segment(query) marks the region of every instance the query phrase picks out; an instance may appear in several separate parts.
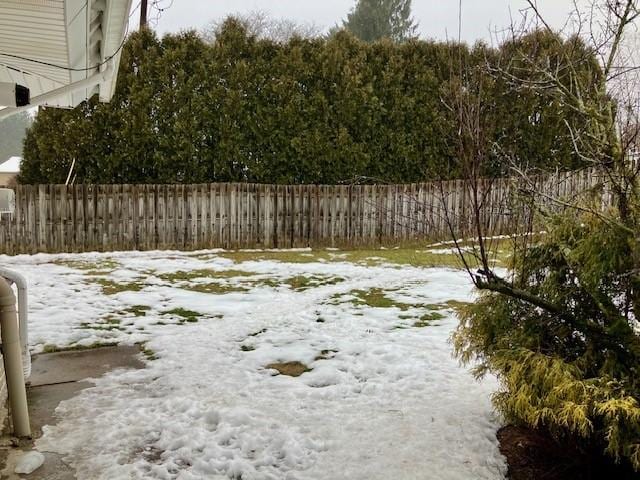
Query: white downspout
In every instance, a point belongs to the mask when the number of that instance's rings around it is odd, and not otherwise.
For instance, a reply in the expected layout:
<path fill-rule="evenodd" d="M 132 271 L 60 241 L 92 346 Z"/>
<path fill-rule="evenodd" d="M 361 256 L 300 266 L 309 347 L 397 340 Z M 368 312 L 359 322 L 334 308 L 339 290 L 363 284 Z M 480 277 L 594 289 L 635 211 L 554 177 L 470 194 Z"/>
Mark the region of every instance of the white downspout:
<path fill-rule="evenodd" d="M 11 283 L 15 283 L 18 293 L 18 309 L 19 331 L 22 356 L 23 371 L 25 380 L 29 378 L 31 374 L 31 358 L 28 341 L 28 309 L 27 282 L 25 277 L 16 271 L 0 267 L 0 275 Z"/>
<path fill-rule="evenodd" d="M 18 437 L 30 437 L 31 433 L 25 383 L 22 364 L 19 329 L 16 311 L 16 299 L 12 288 L 4 278 L 0 277 L 0 331 L 2 342 L 2 349 L 10 408 L 14 434 Z"/>

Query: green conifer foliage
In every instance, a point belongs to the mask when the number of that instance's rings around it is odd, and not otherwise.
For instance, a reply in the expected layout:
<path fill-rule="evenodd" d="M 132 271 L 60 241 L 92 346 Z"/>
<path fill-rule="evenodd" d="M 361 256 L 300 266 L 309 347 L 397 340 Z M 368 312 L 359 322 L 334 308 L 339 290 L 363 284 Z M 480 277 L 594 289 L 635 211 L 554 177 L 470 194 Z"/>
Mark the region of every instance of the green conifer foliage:
<path fill-rule="evenodd" d="M 517 287 L 553 305 L 555 312 L 535 306 L 522 300 L 494 292 L 484 293 L 480 300 L 466 309 L 454 337 L 456 352 L 466 362 L 477 361 L 475 372 L 480 376 L 490 371 L 498 376 L 502 387 L 494 396 L 494 404 L 508 421 L 546 430 L 564 442 L 570 438 L 588 454 L 605 452 L 617 460 L 624 459 L 640 470 L 640 328 L 640 247 L 637 240 L 640 234 L 640 206 L 635 200 L 623 222 L 616 210 L 600 213 L 598 204 L 590 205 L 594 212 L 558 214 L 549 224 L 548 233 L 536 244 L 516 256 L 513 267 Z"/>
<path fill-rule="evenodd" d="M 160 38 L 148 30 L 132 34 L 124 47 L 115 98 L 106 105 L 92 99 L 69 111 L 42 108 L 25 140 L 23 169 L 19 180 L 24 183 L 64 183 L 74 161 L 75 183 L 194 183 L 238 181 L 281 183 L 415 182 L 461 175 L 455 149 L 455 115 L 443 100 L 443 92 L 456 83 L 460 72 L 452 68 L 452 58 L 465 57 L 469 67 L 484 73 L 487 63 L 503 61 L 509 54 L 508 45 L 503 50 L 414 40 L 398 44 L 388 39 L 366 44 L 344 30 L 328 38 L 292 38 L 285 42 L 261 39 L 249 33 L 244 22 L 231 18 L 220 27 L 213 42 L 204 41 L 192 31 Z M 487 134 L 487 141 L 500 143 L 509 156 L 529 166 L 571 168 L 582 163 L 574 152 L 564 118 L 575 124 L 583 121 L 559 102 L 547 102 L 493 79 L 487 92 L 487 123 L 498 127 Z M 497 152 L 485 164 L 485 174 L 505 174 L 503 152 Z M 597 75 L 597 71 L 584 62 L 584 76 Z M 539 52 L 542 62 L 547 53 Z M 520 49 L 533 48 L 525 43 Z"/>
<path fill-rule="evenodd" d="M 343 23 L 343 27 L 351 32 L 360 39 L 367 42 L 372 42 L 386 38 L 398 42 L 403 42 L 415 38 L 417 26 L 411 15 L 411 8 L 412 0 L 359 0 L 356 5 Z"/>

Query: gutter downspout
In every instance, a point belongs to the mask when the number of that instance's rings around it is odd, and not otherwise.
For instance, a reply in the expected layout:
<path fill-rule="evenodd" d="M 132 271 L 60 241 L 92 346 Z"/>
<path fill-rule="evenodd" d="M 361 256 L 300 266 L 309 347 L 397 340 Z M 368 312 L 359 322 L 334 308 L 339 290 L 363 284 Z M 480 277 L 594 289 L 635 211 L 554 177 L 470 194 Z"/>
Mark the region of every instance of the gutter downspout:
<path fill-rule="evenodd" d="M 22 353 L 23 371 L 25 381 L 31 376 L 31 359 L 28 342 L 28 311 L 27 284 L 26 277 L 17 272 L 0 266 L 0 276 L 11 282 L 15 283 L 18 293 L 18 313 L 20 341 Z"/>
<path fill-rule="evenodd" d="M 30 437 L 31 433 L 25 384 L 23 373 L 19 328 L 16 312 L 16 299 L 12 288 L 4 278 L 0 278 L 0 331 L 2 342 L 2 348 L 9 401 L 11 412 L 14 435 L 18 437 Z"/>

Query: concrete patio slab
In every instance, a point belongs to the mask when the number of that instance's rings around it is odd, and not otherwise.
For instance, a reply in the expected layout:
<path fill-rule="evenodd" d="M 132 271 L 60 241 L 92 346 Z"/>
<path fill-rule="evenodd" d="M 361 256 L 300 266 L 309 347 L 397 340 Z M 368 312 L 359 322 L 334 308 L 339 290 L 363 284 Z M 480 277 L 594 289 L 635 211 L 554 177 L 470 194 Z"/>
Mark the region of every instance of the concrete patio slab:
<path fill-rule="evenodd" d="M 136 346 L 120 346 L 116 347 L 105 347 L 93 349 L 76 351 L 65 351 L 34 356 L 32 367 L 32 373 L 29 380 L 31 387 L 69 382 L 74 382 L 90 378 L 98 377 L 109 371 L 119 368 L 144 368 L 144 363 L 137 357 L 141 350 Z"/>
<path fill-rule="evenodd" d="M 107 347 L 78 351 L 67 351 L 38 355 L 33 358 L 28 396 L 31 426 L 34 440 L 41 436 L 43 426 L 56 424 L 55 410 L 60 403 L 76 395 L 84 389 L 93 386 L 89 379 L 99 377 L 112 370 L 120 368 L 144 368 L 138 346 L 122 347 Z M 32 480 L 77 480 L 72 467 L 66 464 L 60 456 L 45 452 L 45 463 L 30 475 L 18 475 L 13 473 L 17 461 L 23 453 L 33 448 L 33 442 L 24 442 L 18 446 L 9 436 L 0 440 L 0 479 L 5 480 L 23 479 Z"/>

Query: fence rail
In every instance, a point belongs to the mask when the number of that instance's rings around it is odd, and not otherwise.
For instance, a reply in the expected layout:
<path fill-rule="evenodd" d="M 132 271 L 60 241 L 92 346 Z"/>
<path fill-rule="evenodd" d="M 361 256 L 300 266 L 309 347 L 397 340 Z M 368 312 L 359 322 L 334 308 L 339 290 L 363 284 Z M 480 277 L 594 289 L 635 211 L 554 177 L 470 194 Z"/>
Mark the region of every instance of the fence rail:
<path fill-rule="evenodd" d="M 347 186 L 305 185 L 285 186 L 250 184 L 148 185 L 22 185 L 16 187 L 16 212 L 0 220 L 0 252 L 9 254 L 43 252 L 70 252 L 124 250 L 226 248 L 281 248 L 311 246 L 351 246 L 399 243 L 423 239 L 443 239 L 450 235 L 447 217 L 459 234 L 470 233 L 471 190 L 462 180 L 400 185 L 357 185 Z M 506 234 L 515 218 L 505 207 L 513 190 L 513 179 L 485 180 L 483 210 L 488 234 Z M 562 197 L 576 195 L 598 182 L 598 175 L 590 170 L 552 175 L 540 182 L 549 193 Z"/>

